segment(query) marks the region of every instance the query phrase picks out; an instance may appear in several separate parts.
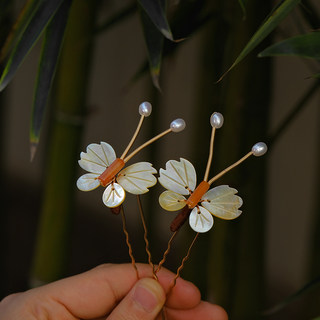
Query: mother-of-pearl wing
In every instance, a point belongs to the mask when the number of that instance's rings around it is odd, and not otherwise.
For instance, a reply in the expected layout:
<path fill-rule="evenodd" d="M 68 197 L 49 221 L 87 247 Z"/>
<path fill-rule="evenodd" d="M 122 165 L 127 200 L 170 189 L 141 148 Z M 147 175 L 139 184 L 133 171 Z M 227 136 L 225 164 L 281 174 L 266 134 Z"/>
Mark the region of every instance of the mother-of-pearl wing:
<path fill-rule="evenodd" d="M 77 180 L 77 187 L 82 191 L 90 191 L 95 189 L 100 185 L 100 181 L 98 180 L 99 174 L 92 173 L 88 173 L 83 175 Z"/>
<path fill-rule="evenodd" d="M 201 206 L 196 206 L 191 212 L 189 218 L 189 223 L 192 229 L 197 232 L 203 233 L 208 231 L 212 228 L 214 221 L 212 216 L 209 211 L 204 208 Z"/>
<path fill-rule="evenodd" d="M 125 198 L 125 192 L 121 185 L 120 185 L 116 183 L 112 183 L 108 185 L 103 194 L 102 197 L 103 202 L 106 206 L 111 208 L 119 206 L 124 200 Z"/>
<path fill-rule="evenodd" d="M 160 176 L 158 179 L 161 185 L 165 188 L 174 192 L 184 195 L 189 195 L 189 190 L 193 191 L 196 186 L 196 173 L 194 168 L 192 164 L 188 161 L 180 157 L 180 161 L 173 160 L 169 160 L 166 164 L 166 169 L 160 169 Z"/>
<path fill-rule="evenodd" d="M 231 188 L 227 185 L 222 185 L 211 189 L 202 197 L 201 205 L 207 209 L 211 214 L 217 217 L 227 220 L 231 220 L 237 218 L 241 213 L 239 209 L 243 203 L 242 199 L 238 196 L 234 195 L 238 192 L 235 188 Z"/>
<path fill-rule="evenodd" d="M 182 209 L 186 204 L 185 202 L 186 198 L 182 195 L 179 194 L 175 192 L 169 191 L 171 190 L 165 190 L 159 197 L 159 202 L 162 208 L 168 211 L 176 211 Z"/>
<path fill-rule="evenodd" d="M 149 191 L 148 187 L 151 187 L 156 184 L 157 180 L 154 176 L 158 171 L 154 168 L 153 168 L 151 163 L 145 162 L 140 162 L 135 164 L 131 165 L 120 171 L 117 177 L 117 181 L 126 191 L 136 195 L 145 193 Z"/>
<path fill-rule="evenodd" d="M 114 150 L 108 143 L 102 142 L 99 144 L 92 143 L 87 146 L 86 152 L 81 152 L 80 157 L 79 163 L 80 167 L 89 172 L 99 174 L 99 175 L 116 159 L 116 155 Z"/>

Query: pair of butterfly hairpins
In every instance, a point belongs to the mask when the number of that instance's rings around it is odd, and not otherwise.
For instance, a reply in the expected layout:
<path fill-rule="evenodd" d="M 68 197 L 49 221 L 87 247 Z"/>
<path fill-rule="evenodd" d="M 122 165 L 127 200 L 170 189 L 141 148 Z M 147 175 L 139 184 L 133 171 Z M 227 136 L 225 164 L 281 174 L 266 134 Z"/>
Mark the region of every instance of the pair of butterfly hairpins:
<path fill-rule="evenodd" d="M 210 116 L 210 123 L 212 127 L 208 160 L 203 180 L 197 186 L 197 178 L 194 166 L 186 159 L 180 157 L 180 161 L 170 160 L 166 163 L 165 169 L 160 169 L 158 181 L 167 190 L 161 193 L 159 200 L 161 207 L 168 211 L 176 211 L 181 210 L 174 219 L 170 227 L 173 234 L 168 243 L 167 249 L 164 253 L 163 257 L 156 269 L 152 263 L 151 254 L 148 248 L 147 232 L 142 212 L 140 211 L 145 233 L 146 250 L 149 257 L 149 263 L 152 267 L 154 278 L 165 261 L 173 239 L 182 225 L 188 220 L 191 228 L 197 233 L 189 248 L 188 252 L 178 269 L 173 283 L 173 287 L 196 239 L 199 234 L 209 231 L 214 223 L 213 216 L 227 220 L 236 219 L 241 213 L 240 208 L 243 202 L 241 197 L 237 196 L 237 190 L 226 185 L 221 185 L 210 189 L 211 184 L 223 175 L 241 163 L 252 155 L 261 156 L 267 152 L 267 145 L 262 142 L 256 143 L 248 153 L 239 160 L 212 178 L 208 178 L 212 160 L 215 131 L 223 126 L 224 119 L 220 113 L 216 112 Z M 101 186 L 105 187 L 102 198 L 104 204 L 115 213 L 122 212 L 123 220 L 123 229 L 125 233 L 130 257 L 138 275 L 131 247 L 126 229 L 122 204 L 125 199 L 126 192 L 137 195 L 140 210 L 141 206 L 139 195 L 147 193 L 150 187 L 154 186 L 157 181 L 155 175 L 158 171 L 148 162 L 139 162 L 126 167 L 126 163 L 141 150 L 160 138 L 171 132 L 181 132 L 185 127 L 184 119 L 177 119 L 171 122 L 170 128 L 144 143 L 128 155 L 129 151 L 133 144 L 141 128 L 144 118 L 151 114 L 152 108 L 150 102 L 144 102 L 139 105 L 140 120 L 135 132 L 127 147 L 118 159 L 114 150 L 108 143 L 89 144 L 85 152 L 81 152 L 79 163 L 80 167 L 89 172 L 81 176 L 77 182 L 77 187 L 83 191 L 89 191 Z"/>
<path fill-rule="evenodd" d="M 252 155 L 261 156 L 267 151 L 267 146 L 262 142 L 255 144 L 249 153 L 208 181 L 208 176 L 212 159 L 215 130 L 222 127 L 224 119 L 220 113 L 215 112 L 211 115 L 210 120 L 212 131 L 209 157 L 203 181 L 197 186 L 197 180 L 195 168 L 188 160 L 181 158 L 180 161 L 170 160 L 166 163 L 166 169 L 160 169 L 159 183 L 167 190 L 160 195 L 159 200 L 161 207 L 168 211 L 176 211 L 185 208 L 184 216 L 188 217 L 191 228 L 197 232 L 206 232 L 213 227 L 213 216 L 228 220 L 237 218 L 241 213 L 239 209 L 243 203 L 241 198 L 235 195 L 237 190 L 226 185 L 217 186 L 209 190 L 211 184 L 223 175 Z M 154 177 L 157 172 L 150 162 L 139 162 L 124 168 L 125 164 L 142 149 L 170 132 L 181 132 L 185 127 L 184 119 L 177 119 L 171 122 L 170 128 L 151 139 L 127 155 L 135 140 L 140 130 L 143 120 L 151 114 L 152 108 L 150 102 L 142 102 L 139 107 L 139 112 L 141 116 L 138 126 L 130 142 L 120 158 L 117 158 L 114 150 L 108 143 L 102 142 L 98 144 L 93 143 L 87 146 L 86 152 L 81 152 L 79 163 L 80 167 L 89 172 L 81 176 L 77 182 L 77 187 L 83 191 L 90 191 L 100 186 L 106 187 L 102 197 L 103 203 L 110 208 L 118 208 L 125 199 L 126 192 L 137 195 L 147 193 L 150 187 L 154 186 L 158 180 Z M 182 212 L 171 225 L 171 230 L 176 232 L 186 219 L 181 217 Z"/>

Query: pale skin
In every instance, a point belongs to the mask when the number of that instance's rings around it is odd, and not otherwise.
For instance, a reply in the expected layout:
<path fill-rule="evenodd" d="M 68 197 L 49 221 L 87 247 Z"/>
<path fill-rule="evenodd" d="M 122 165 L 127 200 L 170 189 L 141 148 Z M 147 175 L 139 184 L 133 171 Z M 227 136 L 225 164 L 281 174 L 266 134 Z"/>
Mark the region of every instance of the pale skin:
<path fill-rule="evenodd" d="M 135 272 L 131 264 L 122 264 L 118 265 L 106 264 L 95 268 L 87 272 L 20 293 L 11 295 L 2 300 L 0 304 L 0 310 L 1 320 L 76 320 L 80 319 L 137 320 L 147 320 L 160 319 L 163 307 L 167 320 L 192 320 L 196 319 L 209 320 L 227 320 L 228 316 L 221 307 L 201 300 L 200 292 L 196 286 L 189 282 L 179 278 L 175 286 L 169 295 L 168 293 L 174 274 L 163 268 L 158 274 L 159 282 L 153 279 L 150 265 L 138 264 L 140 280 L 137 280 Z"/>

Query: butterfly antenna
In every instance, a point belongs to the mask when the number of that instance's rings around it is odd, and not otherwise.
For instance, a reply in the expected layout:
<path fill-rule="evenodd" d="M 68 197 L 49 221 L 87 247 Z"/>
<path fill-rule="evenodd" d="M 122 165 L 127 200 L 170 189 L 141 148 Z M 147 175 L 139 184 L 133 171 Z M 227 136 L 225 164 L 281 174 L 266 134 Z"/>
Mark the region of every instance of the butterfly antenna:
<path fill-rule="evenodd" d="M 211 137 L 209 149 L 209 155 L 205 173 L 204 178 L 203 180 L 206 181 L 208 180 L 209 173 L 212 161 L 213 154 L 213 150 L 215 133 L 216 129 L 221 128 L 223 124 L 224 120 L 223 115 L 217 112 L 215 112 L 211 115 L 210 119 L 210 123 L 212 127 Z"/>
<path fill-rule="evenodd" d="M 186 255 L 182 260 L 181 264 L 178 268 L 175 276 L 170 287 L 169 292 L 170 293 L 172 289 L 173 289 L 176 284 L 177 279 L 180 277 L 180 274 L 183 268 L 184 268 L 185 262 L 189 259 L 192 247 L 193 247 L 199 235 L 199 231 L 195 236 L 191 243 L 189 247 Z"/>
<path fill-rule="evenodd" d="M 152 269 L 154 279 L 157 280 L 158 280 L 158 278 L 155 271 L 155 267 L 153 263 L 152 262 L 152 257 L 151 253 L 149 249 L 148 232 L 147 227 L 144 216 L 143 211 L 141 200 L 139 195 L 137 195 L 137 200 L 140 214 L 141 220 L 143 225 L 144 233 L 145 249 L 148 256 L 148 262 Z"/>
<path fill-rule="evenodd" d="M 121 209 L 120 209 L 122 221 L 123 231 L 125 235 L 126 239 L 126 243 L 128 247 L 129 257 L 130 255 L 132 265 L 135 270 L 137 278 L 138 280 L 139 278 L 138 268 L 137 268 L 135 259 L 133 255 L 132 247 L 130 241 L 129 236 L 126 225 L 126 220 L 123 207 L 121 204 Z"/>
<path fill-rule="evenodd" d="M 136 149 L 129 155 L 125 158 L 124 157 L 124 162 L 126 162 L 130 160 L 133 156 L 139 152 L 144 148 L 167 134 L 171 132 L 178 132 L 183 131 L 186 125 L 184 120 L 182 119 L 177 119 L 173 121 L 172 121 L 170 125 L 170 128 L 159 134 L 153 138 L 149 140 Z"/>
<path fill-rule="evenodd" d="M 243 157 L 239 160 L 225 169 L 221 172 L 208 181 L 209 184 L 211 184 L 222 176 L 229 171 L 240 164 L 252 155 L 256 156 L 260 156 L 264 155 L 267 151 L 267 145 L 263 142 L 259 142 L 254 145 L 249 153 L 248 153 Z"/>
<path fill-rule="evenodd" d="M 123 159 L 127 154 L 136 139 L 137 136 L 141 129 L 144 118 L 149 116 L 151 114 L 152 110 L 152 105 L 148 102 L 142 102 L 139 106 L 139 114 L 141 115 L 140 120 L 134 134 L 125 150 L 124 151 L 120 158 Z"/>

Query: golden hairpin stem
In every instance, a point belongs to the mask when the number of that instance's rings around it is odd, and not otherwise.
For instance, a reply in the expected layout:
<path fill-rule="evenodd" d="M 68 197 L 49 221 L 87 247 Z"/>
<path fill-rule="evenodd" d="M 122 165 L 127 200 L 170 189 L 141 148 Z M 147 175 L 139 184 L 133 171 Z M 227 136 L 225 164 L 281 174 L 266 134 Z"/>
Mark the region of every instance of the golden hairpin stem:
<path fill-rule="evenodd" d="M 131 244 L 129 239 L 129 235 L 127 230 L 126 223 L 125 215 L 124 212 L 122 204 L 120 210 L 122 219 L 123 231 L 125 235 L 126 239 L 126 243 L 128 247 L 129 257 L 130 255 L 132 265 L 134 268 L 136 272 L 137 279 L 139 279 L 139 275 L 138 270 L 136 264 L 135 258 L 134 258 Z"/>
<path fill-rule="evenodd" d="M 166 260 L 166 258 L 170 251 L 172 243 L 174 239 L 178 232 L 179 231 L 175 231 L 172 235 L 168 242 L 167 248 L 163 255 L 163 257 L 161 261 L 159 263 L 155 271 L 155 273 L 158 273 L 160 270 L 162 266 Z"/>
<path fill-rule="evenodd" d="M 141 196 L 137 195 L 137 200 L 140 214 L 141 220 L 143 225 L 144 233 L 145 249 L 148 256 L 148 262 L 152 269 L 153 276 L 155 280 L 158 280 L 158 278 L 155 271 L 155 267 L 153 263 L 152 262 L 152 257 L 151 253 L 149 249 L 148 233 L 146 224 L 143 212 L 143 210 L 140 197 Z"/>
<path fill-rule="evenodd" d="M 181 276 L 180 275 L 181 271 L 184 267 L 185 262 L 189 259 L 191 250 L 195 243 L 199 235 L 199 231 L 195 236 L 191 244 L 190 245 L 186 255 L 182 260 L 181 264 L 178 268 L 175 276 L 172 283 L 171 288 L 170 286 L 169 293 L 170 293 L 172 289 L 173 289 L 176 284 L 177 279 Z"/>

